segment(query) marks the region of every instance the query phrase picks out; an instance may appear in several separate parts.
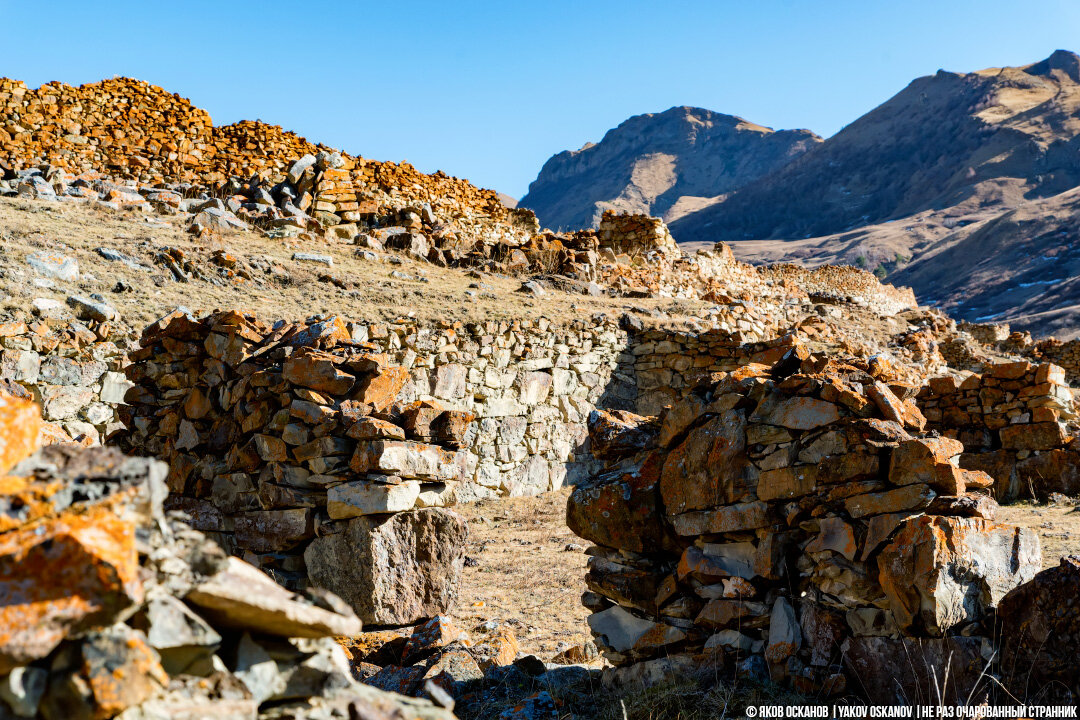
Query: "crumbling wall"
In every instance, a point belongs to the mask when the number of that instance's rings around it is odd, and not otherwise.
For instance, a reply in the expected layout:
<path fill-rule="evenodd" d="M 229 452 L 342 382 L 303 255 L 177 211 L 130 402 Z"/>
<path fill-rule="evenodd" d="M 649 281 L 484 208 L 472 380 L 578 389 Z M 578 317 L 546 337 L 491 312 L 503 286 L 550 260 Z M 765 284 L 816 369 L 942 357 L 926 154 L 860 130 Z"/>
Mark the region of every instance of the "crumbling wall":
<path fill-rule="evenodd" d="M 926 421 L 914 403 L 915 390 L 885 360 L 827 359 L 793 348 L 770 367 L 755 365 L 710 377 L 654 420 L 623 412 L 594 414 L 591 432 L 593 452 L 610 463 L 606 470 L 575 490 L 567 506 L 568 525 L 592 543 L 584 604 L 594 612 L 588 621 L 599 646 L 615 665 L 669 664 L 680 658 L 735 667 L 741 673 L 787 681 L 804 693 L 866 692 L 865 683 L 880 678 L 879 703 L 903 691 L 915 692 L 927 667 L 954 669 L 947 702 L 966 701 L 986 662 L 982 649 L 992 639 L 991 611 L 1004 594 L 1032 577 L 1040 567 L 1039 539 L 1032 531 L 993 523 L 995 502 L 981 491 L 993 483 L 985 473 L 959 468 L 960 441 L 923 435 Z"/>
<path fill-rule="evenodd" d="M 1076 444 L 1076 409 L 1064 369 L 1051 363 L 1036 364 L 1020 361 L 986 365 L 983 373 L 970 375 L 962 380 L 952 376 L 931 378 L 919 394 L 918 403 L 928 420 L 930 428 L 961 441 L 966 449 L 960 460 L 962 467 L 984 471 L 994 478 L 994 493 L 997 500 L 1008 501 L 1023 496 L 1045 497 L 1053 491 L 1073 495 L 1080 491 L 1080 449 Z"/>
<path fill-rule="evenodd" d="M 241 313 L 221 312 L 197 320 L 177 311 L 147 328 L 127 372 L 134 384 L 122 413 L 129 432 L 119 438 L 123 448 L 152 454 L 168 462 L 169 507 L 187 512 L 196 528 L 210 533 L 225 547 L 291 588 L 322 587 L 341 595 L 365 622 L 385 625 L 411 623 L 443 612 L 453 604 L 464 558 L 465 523 L 458 515 L 440 508 L 450 503 L 468 458 L 462 448 L 474 416 L 467 411 L 444 408 L 432 401 L 404 402 L 398 397 L 410 374 L 371 345 L 352 341 L 343 322 L 337 318 L 310 325 L 267 325 Z"/>
<path fill-rule="evenodd" d="M 32 401 L 0 391 L 0 566 L 0 675 L 0 716 L 49 719 L 122 717 L 157 718 L 255 718 L 288 702 L 290 717 L 404 716 L 434 720 L 453 720 L 453 714 L 426 701 L 407 699 L 355 682 L 346 655 L 333 638 L 360 634 L 362 623 L 339 599 L 325 592 L 301 596 L 282 588 L 258 570 L 233 557 L 163 508 L 165 466 L 157 461 L 126 456 L 114 449 L 56 445 L 39 449 L 40 410 Z"/>

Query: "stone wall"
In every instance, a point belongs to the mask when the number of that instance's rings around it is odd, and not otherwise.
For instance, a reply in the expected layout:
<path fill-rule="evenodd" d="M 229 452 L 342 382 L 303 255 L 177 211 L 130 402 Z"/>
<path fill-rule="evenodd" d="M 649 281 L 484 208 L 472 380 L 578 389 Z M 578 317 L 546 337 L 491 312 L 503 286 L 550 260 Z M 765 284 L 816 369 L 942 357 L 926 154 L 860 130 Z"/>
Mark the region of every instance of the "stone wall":
<path fill-rule="evenodd" d="M 972 374 L 962 380 L 952 376 L 931 378 L 918 395 L 919 406 L 928 419 L 929 427 L 962 442 L 965 450 L 959 462 L 963 467 L 985 471 L 995 479 L 994 495 L 1004 501 L 1032 495 L 1042 498 L 1053 491 L 1073 495 L 1080 491 L 1080 455 L 1076 443 L 1076 409 L 1064 369 L 1051 363 L 1038 364 L 1019 361 L 986 365 L 982 374 Z"/>
<path fill-rule="evenodd" d="M 463 447 L 474 418 L 471 412 L 445 408 L 432 401 L 412 401 L 399 395 L 411 375 L 373 345 L 353 341 L 339 318 L 308 325 L 266 325 L 240 313 L 220 312 L 198 320 L 178 311 L 148 327 L 127 374 L 134 384 L 122 413 L 128 431 L 118 439 L 125 450 L 151 453 L 168 463 L 169 507 L 187 512 L 196 528 L 211 533 L 224 546 L 294 590 L 313 585 L 338 593 L 367 624 L 406 624 L 436 615 L 452 606 L 464 559 L 465 522 L 458 516 L 441 508 L 451 503 L 468 461 Z"/>
<path fill-rule="evenodd" d="M 592 452 L 609 463 L 605 471 L 575 490 L 567 509 L 567 524 L 593 544 L 583 603 L 593 612 L 588 623 L 607 658 L 637 678 L 676 664 L 733 666 L 739 674 L 788 682 L 798 691 L 819 696 L 865 692 L 877 702 L 906 702 L 924 688 L 926 669 L 951 673 L 945 702 L 965 701 L 976 687 L 985 692 L 986 647 L 994 640 L 993 609 L 1008 591 L 1032 578 L 1040 567 L 1039 540 L 1032 531 L 994 523 L 995 501 L 980 491 L 993 483 L 985 473 L 957 467 L 961 442 L 923 434 L 926 421 L 913 402 L 915 391 L 884 361 L 810 356 L 796 346 L 771 366 L 753 365 L 708 379 L 657 418 L 597 411 L 592 424 Z"/>
<path fill-rule="evenodd" d="M 29 391 L 42 408 L 45 420 L 59 425 L 70 437 L 95 445 L 121 427 L 116 408 L 122 403 L 129 384 L 123 373 L 127 360 L 128 337 L 120 332 L 115 332 L 106 324 L 40 320 L 29 324 L 20 322 L 0 323 L 0 379 L 16 382 Z"/>

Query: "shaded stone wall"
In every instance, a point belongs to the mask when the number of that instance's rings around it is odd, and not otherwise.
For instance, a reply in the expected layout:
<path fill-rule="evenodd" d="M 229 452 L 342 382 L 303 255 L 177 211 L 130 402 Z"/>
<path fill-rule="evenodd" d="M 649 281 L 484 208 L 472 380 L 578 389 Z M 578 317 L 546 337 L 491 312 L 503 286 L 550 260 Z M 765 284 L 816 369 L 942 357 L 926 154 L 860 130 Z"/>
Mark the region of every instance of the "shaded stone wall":
<path fill-rule="evenodd" d="M 960 460 L 962 467 L 985 471 L 995 479 L 994 495 L 1004 501 L 1032 495 L 1043 497 L 1052 492 L 1074 494 L 1080 491 L 1080 454 L 1076 446 L 1076 409 L 1064 368 L 1050 363 L 1037 364 L 1021 361 L 987 365 L 983 373 L 970 375 L 962 380 L 951 376 L 931 378 L 918 395 L 918 403 L 928 420 L 930 428 L 962 441 L 965 451 Z"/>

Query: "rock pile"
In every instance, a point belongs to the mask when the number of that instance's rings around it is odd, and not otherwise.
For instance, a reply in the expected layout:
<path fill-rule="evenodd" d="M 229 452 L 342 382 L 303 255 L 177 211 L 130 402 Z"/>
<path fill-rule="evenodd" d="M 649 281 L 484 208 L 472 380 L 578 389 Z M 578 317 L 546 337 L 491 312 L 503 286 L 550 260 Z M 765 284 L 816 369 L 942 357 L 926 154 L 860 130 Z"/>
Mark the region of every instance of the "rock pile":
<path fill-rule="evenodd" d="M 289 588 L 324 587 L 343 597 L 366 623 L 390 625 L 408 624 L 444 611 L 453 601 L 464 558 L 465 524 L 459 516 L 446 509 L 467 463 L 463 448 L 473 427 L 473 414 L 427 401 L 401 403 L 397 397 L 410 376 L 374 346 L 354 341 L 338 317 L 310 325 L 278 324 L 272 327 L 239 312 L 220 312 L 197 320 L 178 310 L 147 328 L 127 374 L 133 383 L 123 415 L 128 432 L 121 440 L 123 447 L 155 455 L 168 463 L 169 506 L 188 512 L 194 525 Z"/>
<path fill-rule="evenodd" d="M 332 717 L 401 718 L 452 720 L 452 714 L 425 701 L 402 698 L 353 681 L 346 655 L 332 637 L 360 633 L 361 623 L 343 601 L 324 591 L 295 596 L 243 561 L 228 557 L 219 547 L 163 509 L 165 466 L 159 462 L 122 456 L 117 450 L 57 445 L 33 453 L 41 416 L 33 403 L 0 393 L 0 594 L 0 716 L 68 720 L 167 720 L 204 718 L 313 720 Z"/>
<path fill-rule="evenodd" d="M 962 442 L 965 450 L 959 461 L 962 467 L 984 471 L 994 478 L 994 495 L 999 501 L 1013 500 L 1030 492 L 1041 498 L 1055 492 L 1071 495 L 1080 492 L 1080 475 L 1075 468 L 1080 462 L 1080 448 L 1076 444 L 1076 410 L 1071 389 L 1066 382 L 1064 368 L 1048 363 L 1037 365 L 1024 361 L 985 365 L 982 374 L 972 374 L 961 380 L 953 376 L 931 378 L 919 393 L 917 401 L 931 428 Z"/>
<path fill-rule="evenodd" d="M 609 470 L 574 491 L 567 508 L 568 525 L 593 544 L 583 603 L 594 612 L 588 622 L 604 655 L 620 667 L 643 662 L 671 664 L 674 657 L 731 665 L 740 671 L 788 680 L 799 691 L 816 693 L 863 692 L 862 677 L 877 677 L 886 685 L 875 699 L 880 702 L 925 679 L 911 676 L 912 654 L 953 663 L 956 691 L 963 700 L 992 653 L 993 609 L 1008 591 L 1030 579 L 1040 567 L 1039 541 L 1031 531 L 993 523 L 995 501 L 981 492 L 994 482 L 985 473 L 959 468 L 960 441 L 921 434 L 927 422 L 913 401 L 917 392 L 887 361 L 819 357 L 795 346 L 771 366 L 751 365 L 709 377 L 657 418 L 597 411 L 591 419 L 592 451 L 609 462 Z"/>

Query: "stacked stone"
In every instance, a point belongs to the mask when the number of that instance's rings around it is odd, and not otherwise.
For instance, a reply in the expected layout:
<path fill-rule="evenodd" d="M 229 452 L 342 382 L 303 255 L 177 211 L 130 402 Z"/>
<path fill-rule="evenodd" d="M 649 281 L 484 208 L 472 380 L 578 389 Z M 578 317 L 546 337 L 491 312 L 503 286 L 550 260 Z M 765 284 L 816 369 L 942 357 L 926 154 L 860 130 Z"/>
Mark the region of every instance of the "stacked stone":
<path fill-rule="evenodd" d="M 612 210 L 604 210 L 597 231 L 601 251 L 607 251 L 614 255 L 633 255 L 654 253 L 672 259 L 682 256 L 678 246 L 664 222 L 660 219 L 641 214 L 617 213 Z"/>
<path fill-rule="evenodd" d="M 910 673 L 912 651 L 951 658 L 960 681 L 949 692 L 966 693 L 987 662 L 993 606 L 1012 588 L 1031 578 L 1040 568 L 1039 538 L 1031 531 L 992 523 L 995 501 L 979 492 L 993 481 L 983 473 L 957 467 L 963 445 L 954 439 L 920 435 L 926 422 L 913 401 L 917 388 L 902 382 L 887 362 L 815 357 L 796 347 L 772 366 L 754 365 L 713 376 L 656 418 L 598 411 L 591 421 L 592 452 L 609 461 L 609 469 L 575 491 L 568 504 L 567 521 L 572 530 L 593 543 L 583 603 L 594 612 L 588 621 L 598 644 L 610 661 L 622 667 L 643 661 L 668 665 L 677 657 L 732 665 L 740 671 L 790 681 L 799 691 L 817 693 L 860 692 L 865 685 L 844 680 L 856 661 L 885 663 L 873 675 L 895 681 L 877 700 L 891 696 Z"/>
<path fill-rule="evenodd" d="M 873 308 L 883 315 L 892 315 L 918 306 L 912 288 L 883 285 L 876 276 L 867 271 L 848 266 L 824 265 L 811 269 L 788 263 L 779 263 L 761 268 L 761 276 L 779 284 L 788 283 L 803 290 L 816 302 L 832 302 L 841 301 Z"/>
<path fill-rule="evenodd" d="M 83 323 L 40 320 L 28 324 L 20 322 L 0 323 L 0 379 L 20 384 L 42 405 L 46 421 L 59 424 L 68 435 L 88 444 L 98 444 L 120 428 L 117 411 L 130 384 L 122 372 L 126 363 L 127 337 L 107 324 L 93 323 L 95 330 Z"/>
<path fill-rule="evenodd" d="M 285 718 L 406 716 L 434 720 L 452 720 L 452 714 L 423 701 L 407 700 L 355 682 L 346 656 L 334 637 L 359 635 L 362 625 L 353 612 L 333 594 L 295 595 L 240 559 L 228 557 L 219 547 L 163 509 L 165 467 L 157 461 L 126 457 L 114 449 L 54 445 L 34 452 L 41 417 L 34 403 L 0 392 L 0 564 L 0 714 L 4 716 L 60 720 L 104 718 Z"/>
<path fill-rule="evenodd" d="M 1074 422 L 1077 416 L 1072 391 L 1067 383 L 1064 369 L 1049 362 L 1037 365 L 1024 361 L 985 365 L 982 374 L 972 374 L 962 379 L 952 376 L 931 378 L 918 395 L 918 402 L 932 429 L 960 440 L 966 449 L 959 463 L 964 467 L 984 471 L 994 478 L 994 494 L 1000 501 L 1013 500 L 1032 491 L 1041 498 L 1054 491 L 1071 495 L 1080 492 L 1080 473 L 1073 469 L 1080 463 L 1080 448 L 1076 448 Z"/>
<path fill-rule="evenodd" d="M 255 317 L 224 311 L 197 320 L 178 310 L 147 328 L 127 372 L 133 383 L 123 417 L 129 433 L 120 440 L 124 447 L 150 453 L 169 463 L 170 505 L 191 514 L 195 528 L 208 531 L 226 547 L 289 587 L 323 586 L 341 595 L 367 623 L 404 625 L 446 610 L 453 601 L 463 562 L 465 527 L 462 518 L 446 510 L 468 459 L 462 450 L 474 419 L 470 412 L 444 408 L 434 401 L 400 402 L 398 395 L 410 377 L 407 369 L 394 365 L 374 346 L 354 341 L 338 317 L 309 325 L 263 325 Z"/>
<path fill-rule="evenodd" d="M 1075 339 L 1064 342 L 1052 337 L 1040 341 L 1028 349 L 1027 355 L 1037 362 L 1051 362 L 1065 369 L 1067 379 L 1071 384 L 1080 381 L 1080 340 Z"/>
<path fill-rule="evenodd" d="M 639 392 L 634 406 L 638 413 L 645 415 L 657 414 L 664 407 L 680 399 L 702 379 L 716 372 L 728 372 L 749 364 L 772 364 L 795 346 L 801 346 L 797 338 L 789 334 L 766 341 L 750 341 L 763 336 L 752 325 L 749 333 L 716 329 L 702 333 L 674 332 L 658 328 L 647 330 L 641 334 L 639 341 L 629 349 L 635 359 L 634 368 Z"/>

